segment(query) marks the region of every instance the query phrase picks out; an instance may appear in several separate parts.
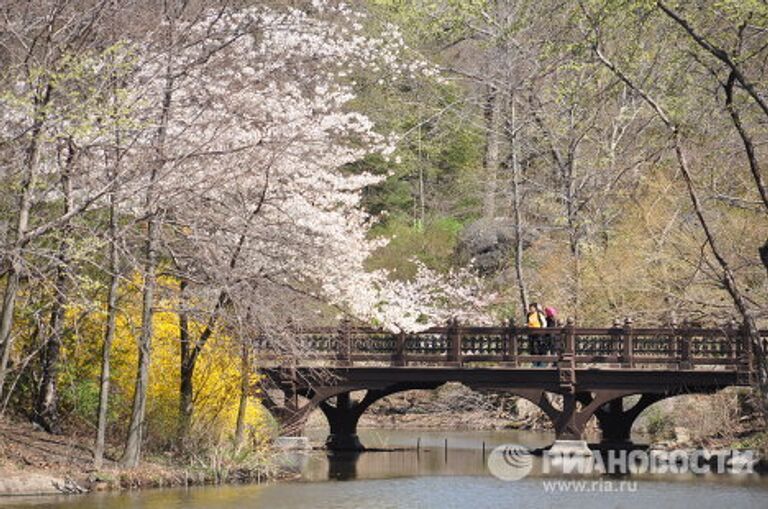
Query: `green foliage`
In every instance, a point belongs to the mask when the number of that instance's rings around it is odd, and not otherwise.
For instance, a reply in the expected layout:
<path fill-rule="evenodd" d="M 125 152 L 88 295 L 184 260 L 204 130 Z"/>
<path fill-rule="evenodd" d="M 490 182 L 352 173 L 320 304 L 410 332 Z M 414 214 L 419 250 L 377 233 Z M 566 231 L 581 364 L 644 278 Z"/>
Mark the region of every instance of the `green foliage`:
<path fill-rule="evenodd" d="M 388 245 L 378 250 L 369 261 L 370 269 L 383 268 L 391 270 L 394 276 L 398 278 L 408 279 L 414 275 L 416 270 L 414 260 L 419 260 L 429 267 L 438 270 L 448 270 L 453 263 L 453 255 L 458 234 L 462 227 L 460 222 L 452 218 L 447 217 L 430 219 L 423 224 L 413 224 L 405 216 L 398 216 L 375 229 L 376 233 L 392 239 Z"/>
<path fill-rule="evenodd" d="M 0 92 L 0 105 L 30 119 L 48 118 L 48 137 L 70 138 L 79 145 L 103 135 L 116 127 L 129 128 L 136 127 L 136 122 L 131 117 L 133 106 L 128 106 L 131 92 L 119 85 L 124 77 L 135 69 L 136 59 L 133 49 L 123 43 L 117 43 L 98 51 L 94 50 L 77 53 L 64 53 L 57 61 L 55 66 L 29 66 L 26 73 L 27 86 L 22 88 L 9 88 Z M 44 97 L 49 96 L 47 103 Z"/>
<path fill-rule="evenodd" d="M 651 407 L 646 413 L 647 422 L 646 429 L 648 434 L 653 441 L 668 439 L 672 437 L 673 428 L 673 424 L 669 416 L 665 415 L 658 407 Z"/>
<path fill-rule="evenodd" d="M 408 1 L 400 0 L 370 0 L 372 8 L 388 18 L 405 30 L 408 41 L 412 44 L 442 46 L 473 35 L 473 30 L 470 21 L 474 19 L 481 19 L 483 13 L 493 6 L 493 2 L 489 0 L 445 0 L 441 1 L 427 0 Z"/>
<path fill-rule="evenodd" d="M 407 278 L 413 275 L 415 267 L 411 260 L 418 259 L 434 269 L 445 270 L 451 267 L 453 250 L 461 225 L 476 214 L 479 202 L 476 191 L 484 143 L 484 137 L 476 111 L 467 108 L 468 91 L 459 84 L 419 75 L 401 79 L 397 86 L 385 86 L 364 76 L 355 76 L 357 97 L 350 106 L 372 118 L 380 132 L 393 134 L 398 140 L 395 153 L 388 157 L 375 155 L 348 166 L 346 170 L 387 176 L 383 182 L 366 190 L 363 199 L 364 208 L 374 217 L 376 224 L 373 234 L 393 238 L 389 245 L 378 252 L 370 262 L 372 268 L 387 267 L 398 277 Z M 427 5 L 417 6 L 399 2 L 383 1 L 371 4 L 388 21 L 394 21 L 405 31 L 406 39 L 418 38 L 424 44 L 424 32 L 414 33 L 416 27 L 412 22 L 426 13 Z M 461 2 L 451 3 L 451 8 L 460 10 L 471 6 L 460 7 Z"/>
<path fill-rule="evenodd" d="M 392 157 L 371 156 L 349 167 L 350 171 L 364 171 L 389 177 L 382 183 L 367 190 L 363 203 L 369 212 L 386 222 L 388 218 L 409 215 L 415 220 L 420 220 L 422 199 L 426 214 L 436 211 L 446 215 L 467 216 L 473 188 L 472 181 L 477 179 L 477 169 L 481 166 L 483 139 L 481 131 L 463 119 L 463 92 L 454 85 L 441 84 L 427 78 L 395 88 L 372 83 L 360 88 L 355 107 L 370 116 L 376 123 L 380 131 L 395 134 L 399 139 L 396 150 Z"/>
<path fill-rule="evenodd" d="M 96 380 L 80 379 L 70 379 L 69 381 L 62 384 L 61 397 L 61 408 L 84 422 L 95 422 L 98 409 L 99 399 L 99 385 Z M 114 411 L 109 417 L 111 421 L 114 417 Z"/>
<path fill-rule="evenodd" d="M 733 443 L 732 446 L 734 449 L 749 450 L 756 450 L 765 453 L 768 449 L 768 432 L 764 431 L 750 435 Z"/>

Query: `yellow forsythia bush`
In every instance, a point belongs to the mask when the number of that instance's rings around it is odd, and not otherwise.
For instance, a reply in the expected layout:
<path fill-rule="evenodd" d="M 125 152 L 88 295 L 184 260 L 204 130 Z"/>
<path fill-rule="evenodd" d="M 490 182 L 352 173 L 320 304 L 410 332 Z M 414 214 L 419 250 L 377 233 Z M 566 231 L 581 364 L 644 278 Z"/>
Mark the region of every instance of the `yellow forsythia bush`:
<path fill-rule="evenodd" d="M 147 404 L 147 425 L 145 437 L 149 446 L 165 447 L 176 436 L 179 420 L 180 352 L 179 317 L 175 314 L 178 283 L 169 278 L 160 278 L 153 324 L 153 332 Z M 214 443 L 220 442 L 234 434 L 240 398 L 240 345 L 218 329 L 209 339 L 198 358 L 194 379 L 194 411 L 191 434 Z M 111 362 L 110 423 L 112 433 L 124 433 L 130 417 L 138 357 L 137 341 L 141 324 L 141 279 L 135 276 L 129 284 L 125 284 L 121 290 Z M 75 325 L 63 351 L 62 365 L 68 366 L 60 375 L 60 385 L 63 393 L 86 382 L 90 388 L 89 393 L 98 392 L 101 351 L 106 323 L 106 309 L 102 307 L 87 312 L 80 306 L 71 306 L 67 313 L 67 321 Z M 268 435 L 268 415 L 255 396 L 250 395 L 245 420 L 247 434 L 259 442 Z M 190 320 L 190 330 L 194 339 L 204 325 Z M 84 414 L 95 420 L 95 402 L 91 402 Z M 258 375 L 252 374 L 250 386 L 254 387 Z"/>

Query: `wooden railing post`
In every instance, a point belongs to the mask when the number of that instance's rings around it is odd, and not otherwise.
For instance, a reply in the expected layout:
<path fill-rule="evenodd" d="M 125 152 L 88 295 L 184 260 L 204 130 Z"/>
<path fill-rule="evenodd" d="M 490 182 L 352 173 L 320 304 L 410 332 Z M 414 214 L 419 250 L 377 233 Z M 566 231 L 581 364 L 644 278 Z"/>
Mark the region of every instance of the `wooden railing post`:
<path fill-rule="evenodd" d="M 677 331 L 678 326 L 676 314 L 672 311 L 669 325 L 671 332 L 667 339 L 668 343 L 668 355 L 670 368 L 679 368 L 678 358 Z"/>
<path fill-rule="evenodd" d="M 347 366 L 351 365 L 351 344 L 352 340 L 351 335 L 351 322 L 348 317 L 344 317 L 340 323 L 338 334 L 336 353 L 336 358 L 338 366 Z"/>
<path fill-rule="evenodd" d="M 688 370 L 692 369 L 691 352 L 691 336 L 690 327 L 687 321 L 684 321 L 683 325 L 683 329 L 680 334 L 680 369 L 684 370 Z"/>
<path fill-rule="evenodd" d="M 406 366 L 407 362 L 405 357 L 405 353 L 406 333 L 401 330 L 397 335 L 395 339 L 395 349 L 392 361 L 394 366 Z"/>
<path fill-rule="evenodd" d="M 455 363 L 460 366 L 461 364 L 461 336 L 458 319 L 454 318 L 449 321 L 447 338 L 449 343 L 448 358 L 448 362 Z"/>
<path fill-rule="evenodd" d="M 559 353 L 557 366 L 560 386 L 570 392 L 575 390 L 576 377 L 575 368 L 575 323 L 573 318 L 569 317 L 563 330 L 562 335 L 562 343 L 563 347 Z"/>
<path fill-rule="evenodd" d="M 734 318 L 731 318 L 726 325 L 725 329 L 727 346 L 728 348 L 728 360 L 734 365 L 731 367 L 737 371 L 739 370 L 739 337 L 737 324 Z"/>
<path fill-rule="evenodd" d="M 755 365 L 754 361 L 752 343 L 750 338 L 747 324 L 743 323 L 739 328 L 739 341 L 741 345 L 741 355 L 739 363 L 742 371 L 751 374 L 754 372 Z"/>
<path fill-rule="evenodd" d="M 621 363 L 623 353 L 622 344 L 622 323 L 620 319 L 616 318 L 613 323 L 611 334 L 611 338 L 612 342 L 611 347 L 611 355 L 615 357 L 617 363 Z"/>
<path fill-rule="evenodd" d="M 565 361 L 572 361 L 575 356 L 575 332 L 574 319 L 569 317 L 567 320 L 566 324 L 562 331 L 561 342 L 562 347 L 560 349 L 558 353 L 558 362 Z"/>
<path fill-rule="evenodd" d="M 624 322 L 623 337 L 622 362 L 622 367 L 627 368 L 634 368 L 634 334 L 632 325 L 633 323 L 631 318 L 626 317 Z"/>
<path fill-rule="evenodd" d="M 507 330 L 504 337 L 504 361 L 509 363 L 510 367 L 518 367 L 518 336 L 516 330 L 515 318 L 510 318 L 507 323 Z"/>

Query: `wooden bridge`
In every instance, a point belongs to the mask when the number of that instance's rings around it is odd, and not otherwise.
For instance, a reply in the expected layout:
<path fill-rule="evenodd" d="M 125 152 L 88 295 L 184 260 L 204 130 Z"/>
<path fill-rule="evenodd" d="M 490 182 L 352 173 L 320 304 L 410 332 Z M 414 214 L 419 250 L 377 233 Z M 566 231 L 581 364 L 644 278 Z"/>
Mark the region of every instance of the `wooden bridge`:
<path fill-rule="evenodd" d="M 310 413 L 320 407 L 328 420 L 331 431 L 326 443 L 329 450 L 363 449 L 357 435 L 357 421 L 370 405 L 389 394 L 416 389 L 433 389 L 447 382 L 459 382 L 475 390 L 511 393 L 534 403 L 551 419 L 557 439 L 583 440 L 589 418 L 596 417 L 604 442 L 629 443 L 632 423 L 645 408 L 665 398 L 690 393 L 712 393 L 729 386 L 748 386 L 754 382 L 756 361 L 750 340 L 733 322 L 721 328 L 679 327 L 674 324 L 665 328 L 634 328 L 630 319 L 609 328 L 576 328 L 571 320 L 563 327 L 541 329 L 517 327 L 512 323 L 502 327 L 464 327 L 455 322 L 416 333 L 393 333 L 377 329 L 353 326 L 344 320 L 339 327 L 294 331 L 290 351 L 282 351 L 280 339 L 260 338 L 255 343 L 261 363 L 273 365 L 264 369 L 263 399 L 286 435 L 300 434 Z M 764 343 L 768 337 L 768 331 L 760 331 Z"/>

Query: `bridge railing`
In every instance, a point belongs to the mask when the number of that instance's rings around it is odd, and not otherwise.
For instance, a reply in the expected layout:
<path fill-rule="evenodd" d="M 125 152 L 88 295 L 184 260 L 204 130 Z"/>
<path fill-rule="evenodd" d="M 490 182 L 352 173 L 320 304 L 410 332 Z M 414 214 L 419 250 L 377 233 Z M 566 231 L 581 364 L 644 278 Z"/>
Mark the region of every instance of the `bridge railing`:
<path fill-rule="evenodd" d="M 721 366 L 725 369 L 754 372 L 754 357 L 751 344 L 746 335 L 733 324 L 718 328 L 683 327 L 637 328 L 628 320 L 608 328 L 577 328 L 571 323 L 555 328 L 539 328 L 517 327 L 513 324 L 496 327 L 461 326 L 456 322 L 414 333 L 396 333 L 374 328 L 354 326 L 345 321 L 338 327 L 321 327 L 294 331 L 292 341 L 294 345 L 290 355 L 298 362 L 320 361 L 336 365 L 377 364 L 401 366 L 410 365 L 500 365 L 513 367 L 544 366 L 562 366 L 565 361 L 572 367 L 590 367 L 659 368 L 687 370 L 700 366 Z M 258 353 L 263 360 L 281 358 L 271 339 L 263 336 L 255 342 Z M 768 338 L 768 331 L 761 331 L 762 338 Z"/>

